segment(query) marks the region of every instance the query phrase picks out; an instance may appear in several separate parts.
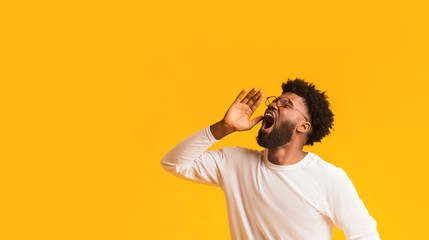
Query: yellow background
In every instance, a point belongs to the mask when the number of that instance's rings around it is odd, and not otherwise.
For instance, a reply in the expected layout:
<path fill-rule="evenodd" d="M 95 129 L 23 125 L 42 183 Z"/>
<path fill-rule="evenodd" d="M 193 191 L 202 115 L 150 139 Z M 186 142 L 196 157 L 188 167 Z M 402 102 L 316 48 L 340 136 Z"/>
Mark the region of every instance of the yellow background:
<path fill-rule="evenodd" d="M 281 95 L 281 81 L 298 77 L 314 83 L 319 89 L 327 91 L 335 116 L 335 131 L 320 144 L 306 148 L 347 172 L 370 213 L 378 223 L 381 239 L 423 239 L 427 237 L 428 215 L 428 107 L 428 6 L 426 1 L 338 1 L 4 1 L 0 8 L 1 39 L 0 54 L 1 153 L 0 180 L 0 239 L 230 239 L 224 193 L 218 188 L 188 182 L 170 175 L 161 168 L 160 161 L 166 152 L 184 138 L 220 120 L 241 89 L 255 87 L 263 89 L 266 95 Z M 212 147 L 239 146 L 261 149 L 256 143 L 257 128 L 231 135 Z M 343 233 L 336 228 L 333 240 L 345 239 Z M 265 107 L 259 107 L 256 114 L 261 114 Z"/>

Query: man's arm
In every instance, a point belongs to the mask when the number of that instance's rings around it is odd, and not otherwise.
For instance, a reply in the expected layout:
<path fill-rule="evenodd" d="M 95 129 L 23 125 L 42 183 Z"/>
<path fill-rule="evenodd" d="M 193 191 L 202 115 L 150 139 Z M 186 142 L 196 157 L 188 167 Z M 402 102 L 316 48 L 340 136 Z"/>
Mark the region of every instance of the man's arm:
<path fill-rule="evenodd" d="M 222 121 L 220 121 L 215 124 L 210 126 L 210 129 L 212 134 L 216 140 L 219 140 L 228 135 L 234 132 L 234 130 L 233 130 Z"/>
<path fill-rule="evenodd" d="M 328 214 L 336 226 L 340 229 L 344 231 L 347 240 L 380 240 L 378 232 L 376 228 L 377 222 L 370 215 L 363 202 L 359 197 L 357 192 L 351 180 L 343 170 L 339 168 L 340 174 L 337 175 L 328 190 Z"/>
<path fill-rule="evenodd" d="M 186 138 L 169 151 L 161 160 L 161 164 L 164 170 L 178 177 L 191 181 L 208 185 L 221 186 L 222 180 L 221 170 L 228 155 L 228 148 L 224 148 L 219 150 L 206 151 L 209 147 L 218 141 L 218 140 L 214 138 L 210 130 L 210 126 L 199 131 Z"/>
<path fill-rule="evenodd" d="M 178 144 L 165 155 L 161 161 L 162 167 L 168 172 L 176 176 L 184 179 L 209 185 L 220 185 L 222 180 L 222 168 L 228 156 L 230 148 L 223 148 L 218 150 L 206 151 L 213 144 L 227 135 L 237 131 L 245 131 L 250 129 L 263 119 L 263 116 L 259 116 L 250 121 L 251 116 L 262 101 L 263 97 L 262 91 L 257 91 L 257 89 L 253 89 L 241 100 L 247 90 L 242 90 L 227 112 L 222 120 L 190 136 Z"/>

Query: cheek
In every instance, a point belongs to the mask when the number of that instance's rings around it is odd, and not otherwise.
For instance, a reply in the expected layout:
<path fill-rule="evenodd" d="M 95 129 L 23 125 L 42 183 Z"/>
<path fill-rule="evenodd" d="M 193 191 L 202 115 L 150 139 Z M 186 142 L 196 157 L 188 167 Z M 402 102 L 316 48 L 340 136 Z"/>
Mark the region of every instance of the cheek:
<path fill-rule="evenodd" d="M 289 122 L 294 119 L 289 118 L 291 117 L 289 116 L 283 115 L 281 116 L 277 119 L 277 124 L 280 125 L 287 123 L 285 122 Z"/>
<path fill-rule="evenodd" d="M 302 119 L 299 115 L 292 113 L 288 113 L 288 115 L 287 116 L 283 116 L 282 121 L 287 121 L 291 122 L 295 124 L 295 123 L 299 123 L 297 122 Z"/>

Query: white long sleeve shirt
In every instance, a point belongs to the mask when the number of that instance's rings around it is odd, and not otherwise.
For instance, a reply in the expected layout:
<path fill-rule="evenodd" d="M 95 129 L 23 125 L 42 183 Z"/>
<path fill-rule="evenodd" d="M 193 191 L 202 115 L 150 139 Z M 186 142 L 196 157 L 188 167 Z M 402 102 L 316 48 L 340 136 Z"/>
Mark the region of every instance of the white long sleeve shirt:
<path fill-rule="evenodd" d="M 347 174 L 341 169 L 323 160 L 315 154 L 310 152 L 298 163 L 291 165 L 276 165 L 267 160 L 267 148 L 260 151 L 241 147 L 229 147 L 207 151 L 208 148 L 218 141 L 212 134 L 210 127 L 206 128 L 188 137 L 168 152 L 161 161 L 162 167 L 171 174 L 184 179 L 208 185 L 218 186 L 223 190 L 226 199 L 231 239 L 327 240 L 332 238 L 332 228 L 334 224 L 345 233 L 347 240 L 380 240 L 376 227 L 377 223 L 369 214 Z"/>

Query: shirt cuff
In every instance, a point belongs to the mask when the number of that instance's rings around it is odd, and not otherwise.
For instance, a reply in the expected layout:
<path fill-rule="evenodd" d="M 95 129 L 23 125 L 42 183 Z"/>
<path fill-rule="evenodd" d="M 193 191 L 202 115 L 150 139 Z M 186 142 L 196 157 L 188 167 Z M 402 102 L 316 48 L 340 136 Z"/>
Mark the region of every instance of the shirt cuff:
<path fill-rule="evenodd" d="M 205 131 L 211 143 L 213 143 L 213 144 L 219 141 L 219 140 L 216 139 L 213 135 L 210 129 L 210 126 L 209 126 L 205 128 Z"/>

